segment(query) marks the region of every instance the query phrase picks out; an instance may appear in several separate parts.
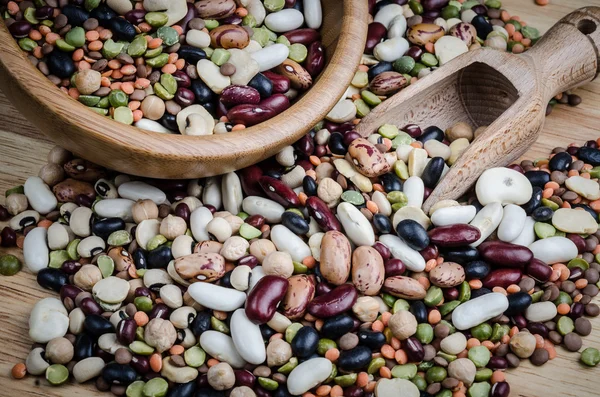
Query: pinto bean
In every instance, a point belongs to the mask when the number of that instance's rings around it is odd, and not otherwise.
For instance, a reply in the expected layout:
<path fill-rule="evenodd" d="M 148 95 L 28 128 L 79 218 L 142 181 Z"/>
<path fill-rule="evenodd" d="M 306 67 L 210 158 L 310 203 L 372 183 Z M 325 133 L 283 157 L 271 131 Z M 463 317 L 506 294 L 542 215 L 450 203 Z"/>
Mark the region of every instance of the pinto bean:
<path fill-rule="evenodd" d="M 361 246 L 356 249 L 352 255 L 352 281 L 361 294 L 366 295 L 377 295 L 382 287 L 385 278 L 386 270 L 383 263 L 383 259 L 377 250 L 373 247 Z"/>
<path fill-rule="evenodd" d="M 320 269 L 323 277 L 329 282 L 335 285 L 340 285 L 346 282 L 349 276 L 351 267 L 351 248 L 350 243 L 344 234 L 338 231 L 327 231 L 324 236 L 321 243 Z"/>
<path fill-rule="evenodd" d="M 294 275 L 288 279 L 289 286 L 285 296 L 282 302 L 284 312 L 282 313 L 291 320 L 299 319 L 303 317 L 310 302 L 314 297 L 315 293 L 315 279 L 314 275 Z"/>
<path fill-rule="evenodd" d="M 427 291 L 425 289 L 418 281 L 412 278 L 403 276 L 393 276 L 387 278 L 384 282 L 383 289 L 391 294 L 391 295 L 405 299 L 416 300 L 424 299 Z"/>

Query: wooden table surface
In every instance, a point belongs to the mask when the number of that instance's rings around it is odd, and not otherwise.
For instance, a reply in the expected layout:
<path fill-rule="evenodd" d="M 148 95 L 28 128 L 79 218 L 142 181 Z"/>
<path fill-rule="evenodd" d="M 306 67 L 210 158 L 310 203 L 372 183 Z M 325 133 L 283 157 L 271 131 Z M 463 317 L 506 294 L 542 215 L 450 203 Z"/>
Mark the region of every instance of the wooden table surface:
<path fill-rule="evenodd" d="M 69 385 L 59 388 L 52 387 L 45 381 L 30 376 L 18 382 L 10 377 L 10 370 L 15 363 L 24 361 L 31 344 L 27 331 L 28 314 L 35 302 L 44 297 L 57 296 L 39 288 L 33 276 L 24 271 L 13 277 L 0 277 L 0 396 L 26 397 L 41 396 L 93 396 L 110 395 L 96 392 L 93 385 Z M 591 397 L 600 395 L 600 367 L 592 369 L 581 366 L 578 361 L 580 354 L 568 352 L 562 348 L 558 348 L 558 357 L 542 367 L 534 367 L 524 361 L 518 369 L 509 371 L 507 377 L 512 389 L 511 396 L 536 397 Z M 52 144 L 11 106 L 5 96 L 0 93 L 0 193 L 17 184 L 22 184 L 27 176 L 36 175 L 40 167 L 45 163 L 46 155 Z M 547 120 L 543 135 L 524 157 L 530 159 L 545 156 L 556 146 L 564 146 L 572 142 L 582 143 L 600 136 L 600 79 L 576 91 L 584 100 L 578 108 L 558 107 Z M 509 12 L 518 15 L 530 25 L 538 28 L 543 32 L 564 15 L 580 7 L 593 5 L 600 6 L 600 0 L 551 0 L 551 4 L 545 7 L 536 6 L 533 0 L 504 0 L 503 5 Z M 600 317 L 592 320 L 596 331 L 584 339 L 584 348 L 589 346 L 600 348 Z"/>

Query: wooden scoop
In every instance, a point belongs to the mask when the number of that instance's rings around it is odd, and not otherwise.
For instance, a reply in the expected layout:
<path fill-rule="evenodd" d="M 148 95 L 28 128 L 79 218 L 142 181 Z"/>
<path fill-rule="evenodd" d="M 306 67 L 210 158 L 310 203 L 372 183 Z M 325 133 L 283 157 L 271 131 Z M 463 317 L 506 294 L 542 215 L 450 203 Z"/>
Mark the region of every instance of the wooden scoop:
<path fill-rule="evenodd" d="M 392 124 L 401 127 L 411 123 L 424 127 L 435 125 L 444 130 L 457 122 L 467 122 L 473 127 L 488 126 L 486 130 L 468 147 L 424 203 L 423 209 L 426 213 L 436 202 L 446 199 L 458 199 L 473 185 L 484 170 L 494 167 L 504 166 L 519 158 L 538 137 L 543 127 L 547 103 L 557 94 L 589 82 L 597 76 L 600 44 L 600 7 L 584 7 L 566 16 L 550 29 L 536 45 L 524 54 L 518 55 L 487 48 L 482 48 L 462 55 L 385 101 L 364 118 L 358 126 L 358 132 L 363 136 L 368 136 L 384 124 Z"/>

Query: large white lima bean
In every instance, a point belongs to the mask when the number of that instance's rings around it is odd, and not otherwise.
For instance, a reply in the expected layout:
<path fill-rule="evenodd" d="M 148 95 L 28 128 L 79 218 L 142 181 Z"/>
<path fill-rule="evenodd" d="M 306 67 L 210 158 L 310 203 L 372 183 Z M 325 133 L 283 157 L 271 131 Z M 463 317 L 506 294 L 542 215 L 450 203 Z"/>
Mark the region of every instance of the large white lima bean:
<path fill-rule="evenodd" d="M 279 251 L 286 252 L 291 255 L 293 260 L 301 263 L 303 259 L 311 255 L 311 251 L 310 248 L 301 238 L 286 227 L 282 225 L 277 225 L 272 228 L 270 236 L 272 241 Z"/>
<path fill-rule="evenodd" d="M 304 15 L 299 11 L 295 9 L 289 8 L 283 10 L 268 14 L 265 19 L 264 22 L 267 28 L 276 33 L 281 33 L 296 29 L 300 27 L 304 22 Z"/>
<path fill-rule="evenodd" d="M 507 297 L 500 293 L 493 292 L 478 297 L 461 304 L 452 312 L 452 324 L 459 330 L 467 330 L 493 318 L 503 313 L 507 310 L 509 303 Z"/>
<path fill-rule="evenodd" d="M 200 346 L 211 356 L 221 361 L 227 362 L 229 364 L 234 368 L 242 368 L 246 365 L 246 361 L 242 358 L 236 349 L 231 337 L 223 333 L 216 331 L 211 330 L 203 332 L 200 338 Z"/>
<path fill-rule="evenodd" d="M 481 233 L 480 239 L 470 245 L 475 248 L 488 238 L 498 227 L 503 217 L 503 208 L 500 202 L 492 202 L 481 209 L 470 223 L 470 225 L 478 228 Z"/>
<path fill-rule="evenodd" d="M 210 309 L 230 312 L 243 306 L 246 300 L 246 293 L 230 288 L 223 287 L 208 283 L 198 282 L 193 284 L 188 288 L 188 292 L 193 299 L 201 305 Z"/>
<path fill-rule="evenodd" d="M 510 242 L 516 239 L 521 233 L 525 225 L 527 215 L 524 209 L 514 204 L 509 204 L 504 207 L 503 216 L 497 231 L 498 238 L 503 241 Z"/>
<path fill-rule="evenodd" d="M 61 301 L 55 298 L 46 298 L 37 302 L 34 306 L 30 314 L 29 321 L 29 335 L 34 342 L 41 343 L 46 343 L 55 338 L 62 337 L 66 334 L 69 328 L 69 319 L 67 311 Z"/>
<path fill-rule="evenodd" d="M 126 222 L 132 222 L 133 220 L 132 209 L 136 201 L 122 198 L 117 198 L 115 199 L 105 199 L 100 201 L 95 204 L 93 208 L 95 213 L 100 217 L 105 218 L 117 217 L 122 219 Z"/>
<path fill-rule="evenodd" d="M 259 71 L 262 72 L 269 70 L 279 65 L 286 60 L 289 54 L 289 48 L 283 44 L 277 43 L 261 49 L 261 50 L 256 51 L 251 54 L 252 58 L 258 63 L 259 67 Z"/>
<path fill-rule="evenodd" d="M 320 29 L 322 22 L 322 13 L 321 0 L 303 0 L 304 12 L 304 19 L 306 24 L 308 28 L 315 29 Z"/>
<path fill-rule="evenodd" d="M 200 242 L 210 240 L 210 237 L 207 230 L 207 225 L 213 218 L 212 212 L 208 208 L 204 207 L 199 207 L 192 212 L 190 216 L 190 228 L 193 236 L 196 241 Z"/>
<path fill-rule="evenodd" d="M 32 176 L 27 179 L 24 185 L 24 192 L 31 207 L 41 214 L 47 214 L 55 209 L 57 205 L 57 199 L 46 183 L 40 178 L 36 176 Z"/>
<path fill-rule="evenodd" d="M 514 204 L 521 205 L 527 203 L 531 198 L 533 191 L 532 185 L 524 175 L 514 170 L 503 167 L 498 167 L 485 170 L 477 181 L 475 189 L 478 201 L 484 206 L 494 202 L 499 202 L 503 204 Z"/>
<path fill-rule="evenodd" d="M 420 272 L 424 270 L 426 266 L 426 263 L 422 255 L 417 251 L 411 248 L 400 238 L 394 235 L 387 234 L 380 236 L 379 241 L 389 248 L 394 258 L 399 259 L 404 263 L 409 270 L 416 272 Z"/>
<path fill-rule="evenodd" d="M 548 264 L 563 263 L 567 263 L 578 255 L 578 249 L 574 242 L 565 237 L 551 237 L 543 239 L 534 242 L 527 247 L 533 252 L 534 257 Z"/>
<path fill-rule="evenodd" d="M 324 358 L 312 358 L 300 364 L 292 370 L 288 377 L 287 382 L 288 391 L 293 395 L 301 395 L 326 380 L 330 376 L 332 369 L 332 362 Z"/>
<path fill-rule="evenodd" d="M 36 274 L 41 270 L 47 267 L 49 263 L 49 250 L 47 244 L 47 229 L 41 227 L 37 227 L 30 231 L 25 237 L 23 244 L 23 253 L 25 265 L 32 273 Z"/>
<path fill-rule="evenodd" d="M 155 204 L 159 205 L 165 203 L 166 199 L 166 194 L 161 190 L 144 182 L 138 181 L 132 181 L 121 184 L 118 188 L 118 192 L 120 197 L 132 200 L 134 201 L 148 199 L 152 200 Z"/>
<path fill-rule="evenodd" d="M 344 202 L 338 205 L 337 212 L 339 219 L 343 226 L 347 236 L 356 246 L 372 246 L 375 242 L 375 237 L 373 229 L 370 223 L 357 207 L 347 202 Z"/>
<path fill-rule="evenodd" d="M 257 196 L 248 196 L 243 201 L 242 205 L 243 211 L 251 215 L 260 215 L 264 217 L 268 223 L 280 223 L 282 215 L 285 210 L 285 208 L 275 201 Z"/>
<path fill-rule="evenodd" d="M 266 351 L 265 347 L 259 326 L 250 321 L 246 315 L 245 309 L 241 308 L 235 311 L 231 317 L 230 324 L 231 330 L 231 334 L 235 348 L 244 360 L 251 364 L 258 365 L 262 364 L 266 359 Z"/>

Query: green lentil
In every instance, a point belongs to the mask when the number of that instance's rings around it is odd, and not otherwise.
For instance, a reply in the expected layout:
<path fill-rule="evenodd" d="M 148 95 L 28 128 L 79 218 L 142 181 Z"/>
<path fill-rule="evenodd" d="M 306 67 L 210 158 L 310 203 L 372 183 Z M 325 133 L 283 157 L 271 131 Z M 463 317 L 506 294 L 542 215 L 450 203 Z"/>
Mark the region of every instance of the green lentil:
<path fill-rule="evenodd" d="M 589 175 L 590 173 L 591 178 L 600 178 L 600 166 L 597 166 L 589 170 Z"/>
<path fill-rule="evenodd" d="M 21 49 L 25 51 L 31 52 L 32 51 L 38 46 L 37 42 L 29 38 L 23 38 L 19 40 L 18 39 L 18 44 Z"/>
<path fill-rule="evenodd" d="M 353 102 L 356 108 L 357 112 L 358 113 L 356 113 L 359 118 L 365 117 L 366 115 L 370 113 L 370 109 L 368 105 L 366 104 L 364 100 L 360 99 L 357 99 Z"/>
<path fill-rule="evenodd" d="M 134 341 L 129 345 L 129 349 L 133 352 L 140 355 L 150 355 L 154 352 L 154 348 L 150 346 L 144 342 L 140 341 Z"/>
<path fill-rule="evenodd" d="M 75 239 L 68 244 L 66 249 L 69 256 L 71 260 L 78 260 L 81 258 L 80 257 L 77 251 L 77 248 L 81 240 L 79 239 Z"/>
<path fill-rule="evenodd" d="M 451 301 L 443 304 L 443 305 L 439 307 L 440 315 L 445 316 L 450 313 L 457 307 L 462 303 L 456 299 L 455 301 Z"/>
<path fill-rule="evenodd" d="M 356 373 L 352 373 L 350 374 L 349 374 L 338 376 L 334 378 L 334 382 L 338 385 L 342 387 L 347 387 L 351 386 L 356 383 L 357 377 L 358 376 Z"/>
<path fill-rule="evenodd" d="M 154 58 L 162 54 L 163 48 L 164 47 L 160 46 L 154 49 L 149 49 L 145 52 L 144 57 L 148 59 L 150 58 Z"/>
<path fill-rule="evenodd" d="M 388 201 L 392 204 L 401 203 L 405 204 L 409 201 L 405 193 L 400 191 L 392 191 L 388 193 L 387 197 Z"/>
<path fill-rule="evenodd" d="M 297 333 L 299 329 L 303 327 L 304 326 L 300 323 L 293 323 L 287 327 L 285 331 L 285 340 L 290 344 Z"/>
<path fill-rule="evenodd" d="M 128 386 L 126 390 L 126 396 L 129 397 L 144 397 L 143 393 L 143 389 L 145 384 L 145 382 L 141 381 L 135 381 Z"/>
<path fill-rule="evenodd" d="M 410 0 L 408 3 L 409 6 L 415 15 L 420 15 L 424 12 L 424 8 L 423 7 L 418 1 L 414 0 Z"/>
<path fill-rule="evenodd" d="M 530 40 L 535 40 L 540 38 L 540 35 L 539 30 L 533 27 L 528 26 L 524 26 L 523 28 L 522 26 L 521 32 L 525 38 L 532 39 Z"/>
<path fill-rule="evenodd" d="M 430 324 L 426 323 L 420 323 L 422 324 L 418 324 L 417 329 L 415 336 L 422 344 L 427 344 L 431 343 L 434 338 L 434 332 L 433 328 Z"/>
<path fill-rule="evenodd" d="M 401 365 L 396 365 L 392 368 L 391 373 L 394 378 L 406 379 L 410 379 L 416 376 L 418 370 L 416 364 L 405 364 Z"/>
<path fill-rule="evenodd" d="M 458 300 L 463 303 L 471 299 L 471 289 L 469 284 L 465 281 L 463 281 L 460 286 L 459 289 L 459 293 Z"/>
<path fill-rule="evenodd" d="M 221 66 L 226 63 L 229 59 L 231 55 L 231 53 L 230 52 L 226 50 L 221 48 L 218 48 L 213 51 L 213 53 L 210 60 L 218 66 Z"/>
<path fill-rule="evenodd" d="M 552 201 L 545 198 L 543 198 L 542 201 L 542 205 L 546 207 L 550 208 L 554 211 L 558 210 L 559 209 L 559 205 L 556 203 Z"/>
<path fill-rule="evenodd" d="M 584 364 L 588 366 L 594 367 L 600 363 L 600 352 L 599 350 L 595 348 L 590 347 L 583 350 L 580 357 L 580 361 Z"/>
<path fill-rule="evenodd" d="M 24 194 L 24 186 L 22 185 L 18 185 L 20 186 L 16 186 L 7 190 L 6 189 L 5 196 L 6 198 L 10 196 L 12 194 Z"/>
<path fill-rule="evenodd" d="M 426 372 L 427 371 L 435 366 L 435 363 L 432 361 L 425 361 L 427 362 L 422 362 L 417 365 L 417 367 L 418 371 L 422 372 Z"/>
<path fill-rule="evenodd" d="M 358 71 L 355 74 L 351 83 L 351 85 L 357 88 L 363 88 L 367 86 L 368 86 L 369 82 L 368 77 L 368 72 Z"/>
<path fill-rule="evenodd" d="M 33 25 L 37 25 L 40 21 L 35 17 L 35 13 L 36 9 L 33 7 L 27 7 L 23 13 L 23 18 Z"/>
<path fill-rule="evenodd" d="M 292 357 L 288 362 L 279 368 L 277 372 L 281 373 L 285 375 L 289 374 L 294 368 L 298 366 L 298 360 L 296 357 Z"/>
<path fill-rule="evenodd" d="M 374 107 L 382 103 L 381 99 L 378 96 L 371 92 L 367 90 L 363 90 L 361 93 L 361 96 L 364 102 L 368 105 L 372 107 Z"/>
<path fill-rule="evenodd" d="M 151 238 L 149 242 L 147 244 L 147 251 L 151 251 L 166 243 L 167 241 L 166 237 L 162 235 L 159 234 Z"/>
<path fill-rule="evenodd" d="M 258 42 L 262 47 L 265 47 L 269 41 L 269 36 L 270 36 L 269 32 L 266 28 L 262 27 L 261 28 L 257 28 L 253 29 L 252 41 L 253 40 L 254 40 Z"/>
<path fill-rule="evenodd" d="M 479 382 L 471 385 L 468 389 L 467 393 L 468 397 L 488 397 L 490 393 L 491 389 L 491 385 L 489 383 L 485 382 Z"/>
<path fill-rule="evenodd" d="M 96 106 L 99 102 L 101 98 L 97 96 L 89 95 L 81 95 L 78 97 L 78 101 L 87 106 L 91 107 Z"/>
<path fill-rule="evenodd" d="M 500 0 L 486 0 L 485 2 L 485 6 L 487 6 L 489 8 L 497 9 L 501 8 L 502 4 Z"/>
<path fill-rule="evenodd" d="M 299 262 L 295 261 L 293 261 L 294 270 L 294 274 L 304 274 L 308 273 L 308 267 L 305 265 Z"/>
<path fill-rule="evenodd" d="M 137 269 L 136 272 L 137 276 L 141 278 L 143 278 L 144 275 L 147 270 L 148 269 Z"/>
<path fill-rule="evenodd" d="M 285 5 L 285 0 L 264 0 L 264 7 L 270 12 L 275 12 L 279 11 L 283 9 Z"/>
<path fill-rule="evenodd" d="M 110 104 L 108 96 L 101 98 L 97 105 L 97 107 L 105 109 L 108 109 L 110 106 Z"/>
<path fill-rule="evenodd" d="M 169 94 L 174 95 L 176 92 L 178 87 L 177 86 L 177 82 L 173 76 L 174 75 L 168 74 L 162 74 L 160 78 L 160 83 L 162 86 Z"/>
<path fill-rule="evenodd" d="M 95 107 L 90 107 L 89 109 L 101 115 L 107 116 L 108 114 L 108 109 L 101 108 Z"/>
<path fill-rule="evenodd" d="M 590 266 L 588 262 L 582 258 L 573 258 L 566 266 L 570 269 L 577 267 L 581 268 L 583 271 L 588 270 Z"/>
<path fill-rule="evenodd" d="M 441 17 L 445 19 L 446 20 L 459 17 L 460 13 L 460 9 L 459 9 L 454 6 L 450 5 L 445 7 L 444 7 L 441 12 Z"/>
<path fill-rule="evenodd" d="M 397 126 L 389 124 L 385 124 L 380 127 L 379 128 L 377 132 L 382 136 L 391 140 L 395 138 L 400 132 Z M 365 92 L 369 92 L 367 91 L 362 91 Z"/>
<path fill-rule="evenodd" d="M 7 254 L 0 256 L 0 275 L 7 276 L 12 276 L 16 274 L 21 270 L 22 266 L 20 261 L 15 255 Z"/>
<path fill-rule="evenodd" d="M 392 149 L 396 149 L 401 145 L 410 145 L 414 140 L 410 135 L 403 131 L 400 131 L 398 135 L 392 141 Z"/>
<path fill-rule="evenodd" d="M 496 342 L 501 340 L 503 336 L 508 335 L 510 328 L 508 325 L 503 325 L 496 323 L 495 325 L 494 323 L 492 334 L 490 338 L 489 338 L 491 342 Z"/>
<path fill-rule="evenodd" d="M 144 386 L 142 392 L 145 397 L 164 397 L 168 390 L 168 384 L 166 380 L 160 377 L 156 377 L 148 381 Z"/>
<path fill-rule="evenodd" d="M 230 330 L 226 323 L 220 320 L 213 316 L 212 316 L 210 321 L 211 323 L 211 328 L 217 331 L 222 333 L 229 334 Z"/>
<path fill-rule="evenodd" d="M 397 298 L 389 294 L 385 293 L 381 294 L 382 301 L 389 307 L 392 308 L 397 300 Z"/>
<path fill-rule="evenodd" d="M 129 125 L 133 123 L 134 118 L 132 110 L 128 107 L 126 106 L 117 107 L 114 111 L 113 117 L 116 121 Z"/>
<path fill-rule="evenodd" d="M 163 26 L 158 29 L 156 33 L 157 37 L 162 39 L 164 45 L 169 46 L 173 46 L 179 42 L 179 35 L 177 31 L 173 28 L 169 26 Z"/>
<path fill-rule="evenodd" d="M 421 63 L 417 62 L 410 73 L 411 76 L 413 77 L 417 77 L 420 71 L 424 69 L 427 69 L 427 66 Z"/>
<path fill-rule="evenodd" d="M 476 367 L 480 368 L 485 367 L 488 363 L 490 359 L 491 355 L 489 350 L 484 346 L 475 346 L 468 350 L 468 358 L 474 363 Z"/>
<path fill-rule="evenodd" d="M 409 74 L 415 66 L 416 62 L 412 57 L 408 56 L 403 56 L 395 61 L 394 60 L 393 66 L 392 64 L 394 71 L 395 71 L 402 74 Z"/>
<path fill-rule="evenodd" d="M 543 222 L 536 222 L 534 225 L 534 230 L 538 238 L 542 239 L 551 237 L 555 235 L 556 231 L 555 227 L 550 224 Z"/>
<path fill-rule="evenodd" d="M 246 239 L 247 240 L 249 240 L 260 237 L 263 233 L 258 229 L 249 224 L 245 223 L 243 223 L 240 228 L 239 231 L 240 236 Z"/>
<path fill-rule="evenodd" d="M 426 66 L 431 67 L 436 66 L 438 63 L 436 56 L 430 53 L 424 53 L 420 59 L 422 63 Z"/>
<path fill-rule="evenodd" d="M 397 176 L 402 179 L 405 180 L 409 178 L 409 173 L 407 165 L 403 160 L 397 160 L 394 164 L 394 171 Z"/>
<path fill-rule="evenodd" d="M 557 321 L 556 326 L 556 328 L 559 333 L 563 336 L 564 336 L 572 332 L 573 332 L 574 328 L 575 328 L 573 320 L 569 317 L 567 316 L 563 316 Z"/>
<path fill-rule="evenodd" d="M 308 54 L 307 47 L 304 45 L 300 43 L 295 43 L 289 46 L 289 53 L 288 58 L 295 61 L 299 63 L 304 62 Z"/>
<path fill-rule="evenodd" d="M 487 368 L 483 368 L 483 369 L 478 370 L 475 375 L 475 381 L 477 382 L 488 381 L 491 377 L 493 373 L 492 369 Z"/>
<path fill-rule="evenodd" d="M 110 60 L 114 58 L 120 54 L 124 47 L 123 43 L 114 42 L 112 39 L 109 39 L 105 41 L 102 49 L 102 53 L 105 58 Z"/>
<path fill-rule="evenodd" d="M 406 300 L 402 299 L 397 299 L 395 303 L 393 305 L 392 313 L 394 314 L 402 310 L 408 310 L 410 309 L 410 305 Z"/>
<path fill-rule="evenodd" d="M 531 293 L 532 303 L 536 303 L 540 301 L 542 296 L 543 296 L 544 292 L 543 290 L 535 292 L 532 295 Z"/>
<path fill-rule="evenodd" d="M 425 378 L 428 383 L 434 383 L 443 381 L 447 376 L 447 372 L 445 368 L 439 366 L 435 366 L 429 369 L 428 369 L 425 375 Z"/>
<path fill-rule="evenodd" d="M 162 84 L 158 82 L 154 84 L 154 90 L 156 95 L 160 98 L 166 101 L 174 98 L 174 94 L 171 94 Z"/>
<path fill-rule="evenodd" d="M 218 21 L 216 20 L 209 19 L 205 19 L 205 26 L 208 30 L 212 30 L 216 28 L 220 25 Z"/>
<path fill-rule="evenodd" d="M 358 192 L 350 190 L 349 190 L 342 193 L 341 198 L 344 202 L 348 202 L 352 204 L 360 206 L 361 205 L 365 203 L 365 200 L 363 196 Z"/>
<path fill-rule="evenodd" d="M 152 301 L 149 297 L 141 296 L 140 297 L 136 297 L 134 300 L 134 304 L 139 311 L 141 311 L 148 312 L 152 310 L 152 305 L 153 307 Z"/>
<path fill-rule="evenodd" d="M 456 360 L 457 358 L 457 356 L 440 351 L 440 352 L 437 353 L 437 356 L 444 358 L 447 362 L 451 362 Z"/>
<path fill-rule="evenodd" d="M 570 306 L 573 302 L 571 296 L 565 292 L 564 291 L 560 291 L 559 296 L 552 302 L 557 306 L 562 303 L 565 303 L 569 305 Z"/>
<path fill-rule="evenodd" d="M 191 367 L 197 368 L 201 367 L 204 363 L 206 359 L 206 355 L 205 351 L 201 348 L 197 346 L 193 346 L 184 352 L 184 358 L 187 365 Z"/>
<path fill-rule="evenodd" d="M 130 44 L 127 49 L 127 53 L 132 57 L 141 57 L 146 52 L 147 48 L 147 41 L 143 35 L 137 35 L 134 39 Z"/>
<path fill-rule="evenodd" d="M 443 298 L 443 294 L 442 289 L 436 286 L 432 285 L 427 291 L 427 293 L 424 299 L 425 306 L 426 305 L 430 307 L 435 307 L 441 302 Z"/>
<path fill-rule="evenodd" d="M 50 260 L 49 261 L 48 267 L 55 268 L 57 269 L 61 267 L 63 263 L 69 260 L 70 259 L 69 255 L 66 250 L 57 250 L 55 251 L 51 251 L 49 255 Z"/>
<path fill-rule="evenodd" d="M 72 52 L 74 51 L 76 47 L 73 46 L 66 42 L 65 40 L 61 39 L 57 39 L 55 43 L 56 47 L 62 51 L 67 52 Z"/>
<path fill-rule="evenodd" d="M 169 55 L 164 53 L 161 53 L 161 54 L 154 57 L 146 60 L 146 64 L 151 67 L 154 68 L 161 68 L 166 65 L 168 61 Z"/>
<path fill-rule="evenodd" d="M 54 364 L 47 367 L 45 375 L 47 380 L 51 385 L 56 386 L 63 384 L 68 380 L 69 376 L 69 370 L 63 365 L 58 364 Z"/>
<path fill-rule="evenodd" d="M 470 330 L 473 337 L 477 338 L 479 341 L 483 341 L 489 339 L 491 336 L 493 331 L 492 326 L 487 323 L 483 323 L 479 325 L 474 327 Z"/>
<path fill-rule="evenodd" d="M 291 42 L 289 40 L 286 36 L 281 35 L 277 38 L 276 43 L 281 44 L 283 44 L 287 46 L 287 47 L 291 46 Z"/>
<path fill-rule="evenodd" d="M 113 246 L 122 246 L 127 245 L 132 242 L 132 237 L 130 233 L 128 231 L 124 230 L 120 230 L 114 232 L 110 234 L 107 240 L 108 245 Z"/>
<path fill-rule="evenodd" d="M 84 3 L 84 7 L 87 11 L 91 11 L 96 8 L 100 5 L 101 0 L 85 0 Z"/>
<path fill-rule="evenodd" d="M 137 327 L 136 330 L 136 339 L 140 341 L 144 341 L 144 327 Z"/>
<path fill-rule="evenodd" d="M 273 391 L 277 389 L 279 384 L 274 380 L 264 377 L 258 377 L 258 381 L 259 385 L 263 387 L 265 389 L 271 391 Z"/>
<path fill-rule="evenodd" d="M 168 22 L 168 18 L 169 18 L 167 14 L 163 12 L 149 12 L 145 14 L 144 18 L 147 23 L 151 26 L 155 28 L 157 28 L 163 26 Z"/>
<path fill-rule="evenodd" d="M 327 338 L 323 338 L 319 340 L 317 347 L 317 353 L 320 355 L 324 356 L 328 350 L 335 348 L 337 348 L 337 345 L 335 341 Z"/>
<path fill-rule="evenodd" d="M 81 27 L 73 27 L 65 36 L 65 41 L 72 46 L 77 48 L 81 47 L 85 44 L 86 40 L 85 35 L 85 30 Z"/>
<path fill-rule="evenodd" d="M 367 368 L 367 373 L 370 374 L 374 374 L 378 372 L 381 367 L 385 366 L 385 359 L 381 357 L 376 358 L 372 359 Z"/>
<path fill-rule="evenodd" d="M 128 102 L 128 96 L 126 93 L 119 89 L 115 89 L 110 92 L 108 96 L 111 106 L 115 107 L 115 108 L 123 106 L 127 106 Z"/>
<path fill-rule="evenodd" d="M 326 379 L 324 383 L 329 383 L 333 381 L 337 375 L 338 374 L 338 370 L 336 365 L 334 363 L 332 366 L 332 369 L 329 377 Z"/>
<path fill-rule="evenodd" d="M 417 375 L 410 379 L 410 381 L 414 384 L 415 384 L 420 391 L 425 391 L 428 385 L 427 382 L 422 376 Z"/>
<path fill-rule="evenodd" d="M 478 0 L 467 0 L 462 4 L 462 8 L 463 10 L 467 10 L 472 8 L 475 6 L 480 4 L 480 1 Z"/>

